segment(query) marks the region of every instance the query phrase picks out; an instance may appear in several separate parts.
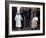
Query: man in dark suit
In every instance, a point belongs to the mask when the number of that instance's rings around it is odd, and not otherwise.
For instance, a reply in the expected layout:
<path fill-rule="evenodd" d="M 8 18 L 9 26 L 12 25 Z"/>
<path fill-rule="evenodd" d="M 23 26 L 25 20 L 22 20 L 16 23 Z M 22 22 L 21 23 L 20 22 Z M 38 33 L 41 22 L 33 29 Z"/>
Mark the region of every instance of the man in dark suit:
<path fill-rule="evenodd" d="M 31 9 L 29 8 L 27 8 L 26 13 L 25 17 L 26 15 L 26 26 L 29 27 L 30 27 L 30 24 L 29 23 L 31 19 Z"/>

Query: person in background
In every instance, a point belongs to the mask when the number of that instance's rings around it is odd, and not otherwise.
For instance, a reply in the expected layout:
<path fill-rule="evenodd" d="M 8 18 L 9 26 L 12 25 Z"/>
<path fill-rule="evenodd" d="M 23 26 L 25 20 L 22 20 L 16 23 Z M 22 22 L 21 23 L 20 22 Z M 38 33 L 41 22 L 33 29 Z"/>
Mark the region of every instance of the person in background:
<path fill-rule="evenodd" d="M 38 16 L 37 18 L 36 13 L 34 13 L 34 16 L 32 20 L 31 28 L 35 29 L 36 28 L 37 28 Z"/>
<path fill-rule="evenodd" d="M 19 30 L 20 30 L 22 26 L 21 23 L 22 18 L 20 14 L 20 7 L 17 8 L 17 13 L 15 17 L 16 24 L 16 28 Z"/>

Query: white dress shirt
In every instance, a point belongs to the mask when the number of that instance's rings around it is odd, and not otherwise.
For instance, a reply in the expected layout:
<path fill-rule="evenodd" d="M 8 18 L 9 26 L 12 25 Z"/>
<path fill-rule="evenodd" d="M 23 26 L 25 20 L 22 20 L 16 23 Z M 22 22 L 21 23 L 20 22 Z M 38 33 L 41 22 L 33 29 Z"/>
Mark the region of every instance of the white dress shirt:
<path fill-rule="evenodd" d="M 18 15 L 16 15 L 15 18 L 16 23 L 16 27 L 21 27 L 21 22 L 22 18 L 20 14 Z"/>

